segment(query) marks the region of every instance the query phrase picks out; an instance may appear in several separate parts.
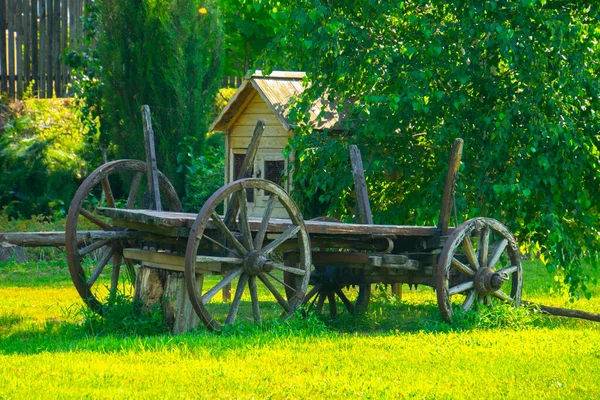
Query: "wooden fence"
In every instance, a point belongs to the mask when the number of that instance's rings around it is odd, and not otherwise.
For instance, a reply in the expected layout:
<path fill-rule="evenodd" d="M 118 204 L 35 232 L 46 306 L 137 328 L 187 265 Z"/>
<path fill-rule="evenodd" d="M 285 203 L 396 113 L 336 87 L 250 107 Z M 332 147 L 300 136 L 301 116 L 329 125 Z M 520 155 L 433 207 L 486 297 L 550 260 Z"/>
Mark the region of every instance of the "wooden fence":
<path fill-rule="evenodd" d="M 85 5 L 91 0 L 0 0 L 0 92 L 6 93 L 11 98 L 20 98 L 33 80 L 33 95 L 40 98 L 67 97 L 72 95 L 70 87 L 70 69 L 62 62 L 65 48 L 78 46 L 83 33 L 83 13 Z M 229 76 L 223 78 L 220 86 L 237 88 L 242 83 L 242 78 Z"/>
<path fill-rule="evenodd" d="M 7 93 L 10 98 L 20 97 L 33 80 L 33 95 L 44 98 L 69 96 L 70 73 L 61 56 L 67 47 L 75 47 L 82 36 L 83 28 L 83 7 L 91 0 L 0 0 L 0 91 Z"/>

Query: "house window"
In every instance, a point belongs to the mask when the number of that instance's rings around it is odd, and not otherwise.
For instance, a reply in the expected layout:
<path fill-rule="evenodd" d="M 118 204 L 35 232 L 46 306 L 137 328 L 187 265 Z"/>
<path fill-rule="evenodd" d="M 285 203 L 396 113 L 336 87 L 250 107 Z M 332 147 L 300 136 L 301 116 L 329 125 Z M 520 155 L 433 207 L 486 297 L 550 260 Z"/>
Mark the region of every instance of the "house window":
<path fill-rule="evenodd" d="M 234 154 L 233 176 L 233 180 L 237 180 L 245 157 L 245 154 Z M 248 202 L 253 203 L 254 201 L 254 190 L 252 189 L 248 189 L 246 190 L 247 198 Z M 248 177 L 252 177 L 252 170 L 251 172 Z"/>
<path fill-rule="evenodd" d="M 282 186 L 283 182 L 283 178 L 282 173 L 285 167 L 284 160 L 265 160 L 264 163 L 265 175 L 265 179 L 266 179 L 275 183 L 278 185 Z"/>

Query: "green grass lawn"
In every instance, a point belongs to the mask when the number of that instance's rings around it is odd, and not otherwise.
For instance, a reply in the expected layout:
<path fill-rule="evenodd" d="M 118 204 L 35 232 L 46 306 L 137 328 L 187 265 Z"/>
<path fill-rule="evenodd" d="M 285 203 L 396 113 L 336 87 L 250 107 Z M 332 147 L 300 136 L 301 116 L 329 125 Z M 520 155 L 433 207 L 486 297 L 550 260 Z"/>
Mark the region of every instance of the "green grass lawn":
<path fill-rule="evenodd" d="M 441 321 L 432 289 L 424 287 L 409 291 L 405 285 L 403 300 L 392 299 L 384 291 L 375 289 L 368 313 L 360 317 L 343 316 L 334 322 L 322 321 L 313 316 L 306 319 L 296 318 L 287 322 L 266 321 L 262 326 L 243 324 L 216 334 L 203 330 L 178 336 L 162 333 L 154 321 L 132 320 L 133 328 L 112 327 L 82 311 L 81 301 L 72 286 L 64 261 L 50 263 L 0 264 L 0 398 L 358 398 L 598 398 L 600 394 L 600 323 L 544 316 L 524 308 L 516 310 L 505 307 L 459 316 L 457 324 L 450 326 Z M 593 299 L 568 304 L 563 294 L 551 293 L 552 281 L 540 265 L 530 262 L 525 265 L 525 299 L 549 305 L 571 307 L 600 313 L 600 290 L 596 289 Z M 135 335 L 141 324 L 147 324 L 146 335 Z"/>

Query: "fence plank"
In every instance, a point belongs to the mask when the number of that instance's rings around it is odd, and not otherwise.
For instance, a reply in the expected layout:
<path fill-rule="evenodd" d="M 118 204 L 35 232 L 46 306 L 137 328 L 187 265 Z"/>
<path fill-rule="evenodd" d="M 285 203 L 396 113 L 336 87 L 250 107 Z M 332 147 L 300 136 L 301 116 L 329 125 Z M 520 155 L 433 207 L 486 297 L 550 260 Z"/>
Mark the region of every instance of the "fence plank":
<path fill-rule="evenodd" d="M 1 75 L 0 90 L 3 92 L 7 92 L 7 59 L 6 55 L 7 49 L 7 40 L 6 36 L 7 26 L 7 7 L 6 0 L 0 0 L 0 33 L 1 31 L 0 40 L 0 77 Z"/>
<path fill-rule="evenodd" d="M 31 46 L 30 23 L 30 15 L 31 11 L 30 0 L 23 0 L 22 17 L 22 21 L 23 29 L 22 33 L 23 37 L 23 73 L 24 85 L 28 85 L 31 79 Z"/>
<path fill-rule="evenodd" d="M 68 70 L 63 58 L 65 50 L 68 45 L 68 0 L 62 0 L 61 11 L 61 38 L 60 63 L 61 89 L 60 97 L 66 97 L 68 94 L 68 74 L 67 72 Z"/>
<path fill-rule="evenodd" d="M 11 98 L 13 98 L 15 94 L 14 78 L 15 72 L 15 67 L 14 63 L 15 55 L 14 30 L 14 22 L 16 11 L 16 2 L 9 2 L 8 29 L 8 93 Z"/>
<path fill-rule="evenodd" d="M 46 92 L 46 98 L 52 98 L 54 94 L 53 80 L 54 64 L 54 41 L 52 37 L 54 30 L 54 0 L 47 0 L 47 7 L 46 11 L 47 17 L 47 61 Z"/>
<path fill-rule="evenodd" d="M 16 12 L 15 19 L 15 23 L 16 61 L 15 77 L 16 83 L 17 97 L 22 97 L 23 89 L 23 39 L 22 32 L 23 34 L 22 18 L 23 0 L 16 0 L 15 2 Z"/>
<path fill-rule="evenodd" d="M 31 0 L 30 19 L 31 23 L 30 27 L 31 41 L 31 79 L 35 81 L 33 88 L 34 93 L 37 93 L 39 89 L 39 77 L 38 54 L 38 44 L 39 46 L 38 37 L 38 0 Z"/>
<path fill-rule="evenodd" d="M 60 0 L 54 0 L 53 19 L 54 28 L 52 33 L 53 45 L 54 52 L 53 55 L 53 73 L 54 93 L 56 96 L 60 96 L 62 92 L 61 80 L 60 71 L 60 27 Z"/>
<path fill-rule="evenodd" d="M 47 43 L 46 32 L 47 34 L 46 25 L 46 0 L 39 0 L 40 6 L 39 38 L 40 51 L 39 56 L 39 95 L 42 99 L 46 97 L 46 84 L 45 80 L 46 70 L 46 56 L 47 48 L 46 50 Z"/>

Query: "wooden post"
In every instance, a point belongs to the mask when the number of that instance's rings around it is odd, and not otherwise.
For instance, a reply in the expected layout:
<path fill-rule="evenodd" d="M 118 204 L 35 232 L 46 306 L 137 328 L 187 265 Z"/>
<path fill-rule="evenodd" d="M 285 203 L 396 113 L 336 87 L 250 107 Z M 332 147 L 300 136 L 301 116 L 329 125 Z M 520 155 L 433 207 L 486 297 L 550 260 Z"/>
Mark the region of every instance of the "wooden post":
<path fill-rule="evenodd" d="M 7 15 L 6 0 L 0 0 L 0 64 L 0 92 L 7 92 L 8 82 L 7 59 L 6 55 L 7 47 L 6 33 L 7 25 Z"/>
<path fill-rule="evenodd" d="M 158 172 L 154 140 L 154 134 L 152 129 L 150 109 L 148 105 L 142 105 L 142 113 L 144 137 L 144 141 L 147 167 L 147 173 L 148 191 L 150 195 L 151 204 L 150 207 L 154 207 L 158 212 L 162 210 L 160 195 L 160 190 L 158 182 Z"/>
<path fill-rule="evenodd" d="M 252 173 L 255 159 L 257 154 L 260 143 L 266 124 L 264 120 L 258 119 L 254 132 L 238 174 L 236 179 L 240 179 L 250 177 Z M 232 197 L 228 205 L 225 215 L 224 222 L 230 229 L 234 227 L 236 217 L 238 210 L 238 202 L 237 198 Z M 223 301 L 229 301 L 231 298 L 231 285 L 229 284 L 222 289 Z"/>
<path fill-rule="evenodd" d="M 454 141 L 450 155 L 449 166 L 445 183 L 438 222 L 438 228 L 442 236 L 447 235 L 448 231 L 449 223 L 451 216 L 452 207 L 454 203 L 454 197 L 463 148 L 463 140 L 459 138 Z"/>
<path fill-rule="evenodd" d="M 361 155 L 360 151 L 357 146 L 351 145 L 349 149 L 350 153 L 350 158 L 352 166 L 352 172 L 354 181 L 358 210 L 360 214 L 360 220 L 362 224 L 367 224 L 372 225 L 373 221 L 368 194 Z"/>
<path fill-rule="evenodd" d="M 360 151 L 356 145 L 351 145 L 349 148 L 352 171 L 356 195 L 357 206 L 360 216 L 360 223 L 363 224 L 373 225 L 373 221 L 365 175 Z M 402 296 L 402 286 L 398 283 L 394 283 L 392 286 L 392 293 L 400 300 Z"/>

